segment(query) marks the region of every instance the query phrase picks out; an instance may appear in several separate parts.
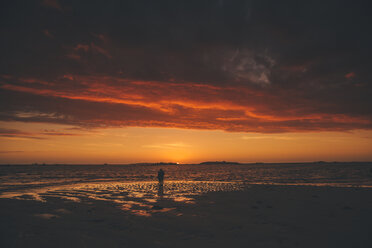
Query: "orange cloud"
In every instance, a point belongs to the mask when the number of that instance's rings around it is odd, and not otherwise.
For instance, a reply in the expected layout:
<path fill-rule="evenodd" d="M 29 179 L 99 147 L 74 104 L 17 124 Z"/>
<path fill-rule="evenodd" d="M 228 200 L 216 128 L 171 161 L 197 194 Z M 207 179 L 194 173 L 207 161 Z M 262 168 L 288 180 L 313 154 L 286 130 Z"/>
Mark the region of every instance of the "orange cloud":
<path fill-rule="evenodd" d="M 297 98 L 286 92 L 278 92 L 272 93 L 258 89 L 254 89 L 243 86 L 214 86 L 206 84 L 185 82 L 134 81 L 122 78 L 105 76 L 83 76 L 66 74 L 61 79 L 50 82 L 34 79 L 18 79 L 17 83 L 12 84 L 4 82 L 0 85 L 0 89 L 48 98 L 72 102 L 70 108 L 65 103 L 57 109 L 47 110 L 53 113 L 61 112 L 56 119 L 46 115 L 38 117 L 32 116 L 32 120 L 57 122 L 61 120 L 80 125 L 162 127 L 190 128 L 195 129 L 217 129 L 229 131 L 262 132 L 279 132 L 333 130 L 370 129 L 372 122 L 368 117 L 352 116 L 341 113 L 330 113 L 317 111 L 318 106 L 310 103 L 305 99 Z M 17 116 L 18 120 L 24 120 L 31 117 L 27 116 Z M 49 107 L 44 104 L 34 108 L 44 108 Z"/>

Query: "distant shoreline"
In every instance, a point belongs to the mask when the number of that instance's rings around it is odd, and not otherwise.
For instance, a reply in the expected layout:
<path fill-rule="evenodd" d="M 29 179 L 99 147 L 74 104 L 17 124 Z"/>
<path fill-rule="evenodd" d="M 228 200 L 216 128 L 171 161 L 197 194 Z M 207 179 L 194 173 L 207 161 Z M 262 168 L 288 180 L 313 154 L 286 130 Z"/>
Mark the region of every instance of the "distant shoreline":
<path fill-rule="evenodd" d="M 366 164 L 371 164 L 372 161 L 351 161 L 345 162 L 335 161 L 329 162 L 325 161 L 305 162 L 253 162 L 243 163 L 239 162 L 219 161 L 206 161 L 199 163 L 176 163 L 172 162 L 138 163 L 94 163 L 96 164 L 90 163 L 75 163 L 77 164 L 71 163 L 16 163 L 12 164 L 10 163 L 0 164 L 0 166 L 40 166 L 38 167 L 47 166 L 172 166 L 193 165 L 197 166 L 210 165 L 330 165 L 339 164 L 343 165 L 352 164 L 359 164 L 357 165 Z"/>

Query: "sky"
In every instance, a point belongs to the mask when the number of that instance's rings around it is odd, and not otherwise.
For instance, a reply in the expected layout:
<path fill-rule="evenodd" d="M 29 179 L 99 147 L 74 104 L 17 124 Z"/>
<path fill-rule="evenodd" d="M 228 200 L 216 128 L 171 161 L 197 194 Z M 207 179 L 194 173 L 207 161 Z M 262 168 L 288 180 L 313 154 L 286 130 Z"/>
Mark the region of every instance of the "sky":
<path fill-rule="evenodd" d="M 15 0 L 0 3 L 0 136 L 0 163 L 123 163 L 168 161 L 184 163 L 220 160 L 247 162 L 348 161 L 372 161 L 372 79 L 371 67 L 372 41 L 370 1 L 293 1 L 257 0 L 236 1 L 210 0 L 129 1 Z"/>

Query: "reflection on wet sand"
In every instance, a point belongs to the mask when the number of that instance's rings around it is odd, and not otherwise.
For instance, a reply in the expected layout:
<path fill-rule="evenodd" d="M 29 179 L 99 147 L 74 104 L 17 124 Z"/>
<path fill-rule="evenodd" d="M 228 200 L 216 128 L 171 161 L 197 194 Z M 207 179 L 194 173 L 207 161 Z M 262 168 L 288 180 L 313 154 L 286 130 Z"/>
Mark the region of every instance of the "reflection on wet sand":
<path fill-rule="evenodd" d="M 123 183 L 123 182 L 72 184 L 38 188 L 24 190 L 20 190 L 12 192 L 5 192 L 0 195 L 0 198 L 7 198 L 27 200 L 46 201 L 52 197 L 76 202 L 97 200 L 111 202 L 117 205 L 118 208 L 136 215 L 150 217 L 153 213 L 164 212 L 168 212 L 174 210 L 174 205 L 178 203 L 189 204 L 194 203 L 194 196 L 213 191 L 235 191 L 244 189 L 244 184 L 236 182 L 219 182 L 197 181 L 167 181 L 166 184 L 150 182 L 137 182 Z"/>
<path fill-rule="evenodd" d="M 163 199 L 164 191 L 163 183 L 158 183 L 158 196 L 161 200 L 162 197 Z"/>

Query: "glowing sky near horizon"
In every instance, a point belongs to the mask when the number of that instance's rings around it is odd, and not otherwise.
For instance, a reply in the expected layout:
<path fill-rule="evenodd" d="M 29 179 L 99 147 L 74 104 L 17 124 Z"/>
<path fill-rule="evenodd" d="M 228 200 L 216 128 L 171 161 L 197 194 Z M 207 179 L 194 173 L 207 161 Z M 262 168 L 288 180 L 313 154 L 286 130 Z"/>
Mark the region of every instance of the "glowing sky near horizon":
<path fill-rule="evenodd" d="M 45 130 L 45 124 L 12 122 L 12 126 L 27 131 L 18 135 L 3 135 L 0 139 L 0 143 L 2 151 L 0 155 L 0 163 L 87 163 L 98 164 L 109 163 L 113 164 L 145 162 L 157 162 L 161 161 L 185 163 L 198 163 L 203 161 L 220 160 L 247 162 L 271 162 L 330 161 L 371 161 L 372 131 L 339 132 L 262 134 L 239 132 L 228 132 L 216 130 L 200 130 L 169 128 L 150 128 L 138 127 L 74 130 L 73 126 L 54 124 L 48 124 L 49 130 Z M 1 122 L 0 127 L 9 124 Z"/>
<path fill-rule="evenodd" d="M 254 1 L 99 1 L 88 4 L 66 0 L 34 0 L 20 4 L 15 1 L 1 3 L 1 32 L 8 34 L 1 39 L 0 79 L 0 163 L 117 163 L 171 161 L 190 163 L 211 160 L 226 160 L 247 162 L 336 161 L 361 161 L 372 160 L 372 94 L 370 60 L 372 37 L 369 27 L 370 19 L 367 3 L 359 4 L 346 1 L 302 2 Z"/>

